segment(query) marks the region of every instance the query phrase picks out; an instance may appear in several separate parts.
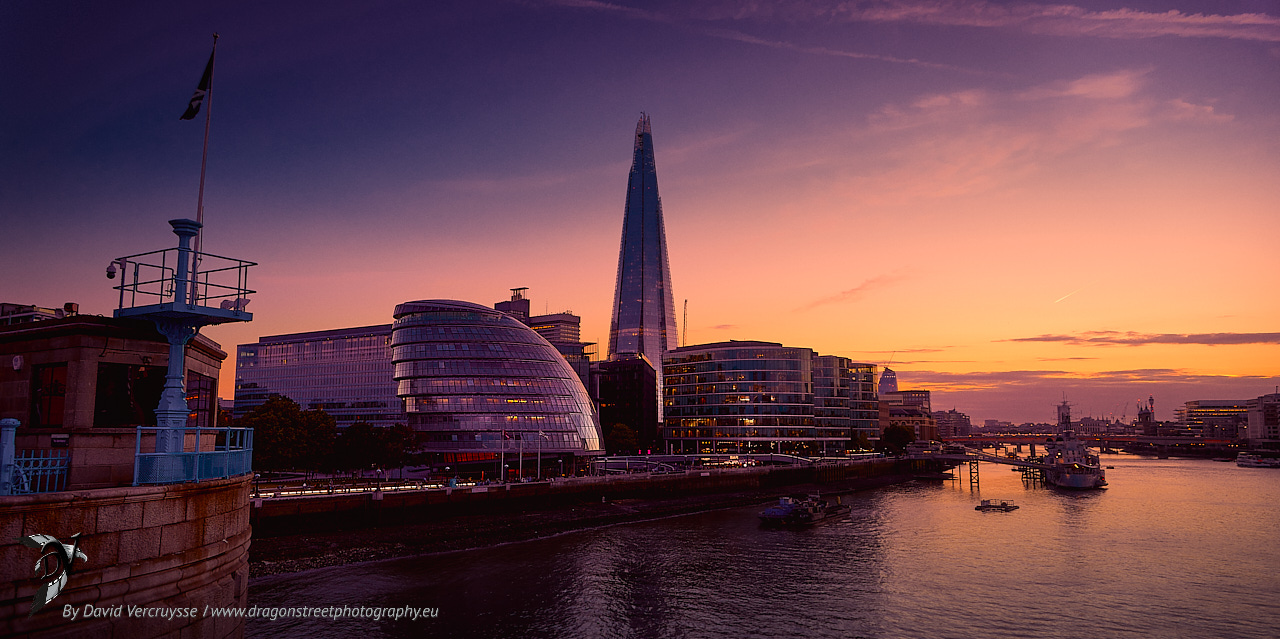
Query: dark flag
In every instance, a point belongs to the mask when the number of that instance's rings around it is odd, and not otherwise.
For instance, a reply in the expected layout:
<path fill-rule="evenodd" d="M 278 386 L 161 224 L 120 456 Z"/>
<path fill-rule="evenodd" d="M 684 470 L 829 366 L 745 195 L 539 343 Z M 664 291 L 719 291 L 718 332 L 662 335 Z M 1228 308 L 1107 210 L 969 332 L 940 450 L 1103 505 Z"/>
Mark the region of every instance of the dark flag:
<path fill-rule="evenodd" d="M 209 90 L 214 63 L 214 53 L 212 53 L 200 81 L 185 112 L 181 115 L 180 120 L 191 120 L 196 116 Z"/>

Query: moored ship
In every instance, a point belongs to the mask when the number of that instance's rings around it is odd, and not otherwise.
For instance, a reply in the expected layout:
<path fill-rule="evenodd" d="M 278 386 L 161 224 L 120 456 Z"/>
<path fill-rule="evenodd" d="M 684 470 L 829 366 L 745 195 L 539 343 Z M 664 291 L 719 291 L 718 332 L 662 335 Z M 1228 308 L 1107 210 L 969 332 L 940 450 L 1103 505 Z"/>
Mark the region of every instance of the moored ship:
<path fill-rule="evenodd" d="M 1061 435 L 1046 441 L 1046 454 L 1042 462 L 1046 465 L 1045 478 L 1048 483 L 1058 487 L 1072 489 L 1092 489 L 1101 488 L 1106 485 L 1105 475 L 1098 456 L 1090 453 L 1083 442 L 1077 438 L 1071 425 L 1070 405 L 1065 400 L 1058 407 L 1058 419 Z"/>
<path fill-rule="evenodd" d="M 1280 468 L 1280 458 L 1266 457 L 1256 453 L 1240 452 L 1236 460 L 1237 466 L 1243 467 L 1260 468 Z"/>
<path fill-rule="evenodd" d="M 761 512 L 759 516 L 762 524 L 766 526 L 808 526 L 823 520 L 833 518 L 850 511 L 849 507 L 838 502 L 832 503 L 815 495 L 811 495 L 807 498 L 801 499 L 790 497 L 781 497 L 777 504 Z"/>

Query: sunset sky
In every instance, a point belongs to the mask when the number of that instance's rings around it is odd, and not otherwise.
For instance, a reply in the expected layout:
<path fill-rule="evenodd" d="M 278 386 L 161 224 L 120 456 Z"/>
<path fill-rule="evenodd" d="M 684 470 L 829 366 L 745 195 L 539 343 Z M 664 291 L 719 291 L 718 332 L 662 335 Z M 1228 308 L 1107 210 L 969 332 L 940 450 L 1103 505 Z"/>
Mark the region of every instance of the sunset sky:
<path fill-rule="evenodd" d="M 234 346 L 273 334 L 387 323 L 397 302 L 438 297 L 493 304 L 523 285 L 536 312 L 571 310 L 583 318 L 583 339 L 604 343 L 607 336 L 633 131 L 642 110 L 651 116 L 678 319 L 688 299 L 688 344 L 734 339 L 775 341 L 893 367 L 904 389 L 932 389 L 934 409 L 956 408 L 975 418 L 1050 422 L 1064 394 L 1080 415 L 1135 417 L 1134 403 L 1154 394 L 1160 420 L 1187 400 L 1255 398 L 1280 386 L 1280 3 L 1268 0 L 1029 3 L 961 0 L 622 2 L 520 2 L 219 3 L 208 10 L 182 3 L 6 2 L 0 5 L 0 218 L 4 230 L 0 301 L 55 307 L 72 300 L 89 314 L 110 315 L 116 300 L 103 271 L 112 258 L 174 245 L 167 219 L 195 216 L 204 116 L 179 122 L 219 31 L 205 205 L 205 251 L 260 262 L 251 275 L 253 323 L 205 329 L 228 353 L 219 394 L 233 395 Z"/>

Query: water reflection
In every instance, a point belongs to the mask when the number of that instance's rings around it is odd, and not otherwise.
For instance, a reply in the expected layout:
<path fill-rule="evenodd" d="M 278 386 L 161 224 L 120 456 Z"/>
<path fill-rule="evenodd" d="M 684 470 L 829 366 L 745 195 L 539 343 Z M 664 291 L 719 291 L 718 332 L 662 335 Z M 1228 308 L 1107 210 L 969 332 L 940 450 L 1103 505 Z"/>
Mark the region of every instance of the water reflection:
<path fill-rule="evenodd" d="M 440 618 L 423 622 L 251 622 L 248 635 L 486 637 L 831 637 L 1220 636 L 1269 637 L 1280 616 L 1273 593 L 1280 592 L 1280 556 L 1272 528 L 1280 518 L 1280 474 L 1240 474 L 1235 467 L 1211 462 L 1117 458 L 1107 491 L 1074 492 L 1024 485 L 1019 475 L 984 466 L 980 490 L 970 490 L 967 481 L 902 485 L 843 498 L 851 507 L 850 517 L 804 530 L 761 530 L 753 507 L 609 528 L 488 549 L 330 569 L 258 581 L 251 588 L 251 603 L 259 605 L 404 605 L 440 607 Z M 1014 498 L 1022 507 L 1010 513 L 982 513 L 972 509 L 983 496 Z"/>

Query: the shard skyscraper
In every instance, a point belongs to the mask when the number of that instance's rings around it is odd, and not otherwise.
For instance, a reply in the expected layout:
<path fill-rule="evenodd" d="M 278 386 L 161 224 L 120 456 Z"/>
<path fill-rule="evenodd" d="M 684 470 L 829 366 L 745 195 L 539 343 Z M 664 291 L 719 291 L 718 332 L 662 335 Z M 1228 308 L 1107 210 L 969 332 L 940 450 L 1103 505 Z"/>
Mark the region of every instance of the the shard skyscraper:
<path fill-rule="evenodd" d="M 636 127 L 633 160 L 628 181 L 618 269 L 608 347 L 609 358 L 638 354 L 644 355 L 657 370 L 659 385 L 661 389 L 663 355 L 678 346 L 677 332 L 661 202 L 658 190 L 650 118 L 643 113 Z"/>

